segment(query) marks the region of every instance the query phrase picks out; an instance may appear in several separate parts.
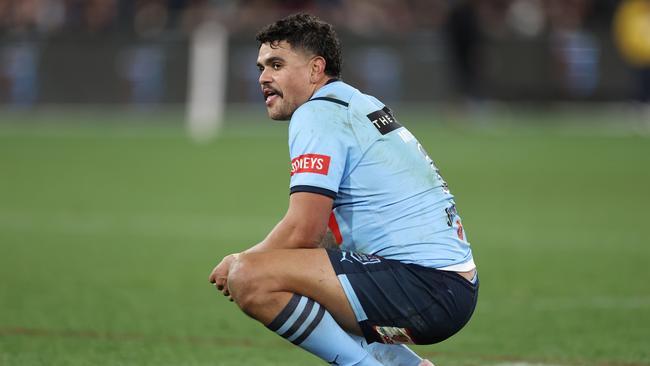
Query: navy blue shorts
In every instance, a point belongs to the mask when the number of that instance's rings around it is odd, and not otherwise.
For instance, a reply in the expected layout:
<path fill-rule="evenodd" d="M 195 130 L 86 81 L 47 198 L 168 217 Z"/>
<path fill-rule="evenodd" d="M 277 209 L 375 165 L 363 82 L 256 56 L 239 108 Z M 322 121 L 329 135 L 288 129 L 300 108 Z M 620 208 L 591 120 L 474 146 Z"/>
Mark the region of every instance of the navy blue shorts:
<path fill-rule="evenodd" d="M 344 251 L 327 250 L 329 258 L 350 302 L 367 342 L 419 344 L 431 344 L 441 342 L 459 331 L 469 320 L 475 308 L 478 294 L 478 278 L 474 284 L 454 272 L 442 271 L 413 264 L 409 264 L 376 256 Z"/>

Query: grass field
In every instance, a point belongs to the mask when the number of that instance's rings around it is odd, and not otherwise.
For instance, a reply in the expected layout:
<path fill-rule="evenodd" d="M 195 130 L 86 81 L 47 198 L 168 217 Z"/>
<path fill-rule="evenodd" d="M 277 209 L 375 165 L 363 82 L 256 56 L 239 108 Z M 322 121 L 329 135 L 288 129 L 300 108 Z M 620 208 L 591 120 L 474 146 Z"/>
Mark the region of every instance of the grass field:
<path fill-rule="evenodd" d="M 10 115 L 0 125 L 0 365 L 320 365 L 319 361 L 245 317 L 206 282 L 209 272 L 223 255 L 246 248 L 262 238 L 285 212 L 288 194 L 288 158 L 285 125 L 232 119 L 222 138 L 205 146 L 191 143 L 170 116 L 170 123 L 118 124 L 119 114 L 99 122 L 95 116 L 42 116 L 32 124 L 29 117 Z M 428 149 L 454 192 L 480 271 L 482 285 L 478 308 L 469 325 L 455 337 L 438 345 L 417 347 L 417 351 L 432 358 L 437 365 L 650 365 L 650 213 L 650 137 L 593 133 L 568 133 L 538 124 L 499 130 L 425 123 L 415 116 L 405 123 Z"/>

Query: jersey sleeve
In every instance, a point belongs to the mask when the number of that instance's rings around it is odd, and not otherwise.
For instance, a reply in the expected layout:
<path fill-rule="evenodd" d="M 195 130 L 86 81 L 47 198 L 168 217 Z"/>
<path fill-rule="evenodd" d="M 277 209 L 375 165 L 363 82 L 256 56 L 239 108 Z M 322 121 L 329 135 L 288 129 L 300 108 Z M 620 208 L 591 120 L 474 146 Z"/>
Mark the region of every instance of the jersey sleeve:
<path fill-rule="evenodd" d="M 297 110 L 292 117 L 289 132 L 289 146 L 291 162 L 291 169 L 290 190 L 292 194 L 298 192 L 311 192 L 325 195 L 335 199 L 343 176 L 345 171 L 349 147 L 343 118 L 347 118 L 347 110 L 334 105 L 322 109 L 322 104 L 328 102 L 310 102 Z"/>

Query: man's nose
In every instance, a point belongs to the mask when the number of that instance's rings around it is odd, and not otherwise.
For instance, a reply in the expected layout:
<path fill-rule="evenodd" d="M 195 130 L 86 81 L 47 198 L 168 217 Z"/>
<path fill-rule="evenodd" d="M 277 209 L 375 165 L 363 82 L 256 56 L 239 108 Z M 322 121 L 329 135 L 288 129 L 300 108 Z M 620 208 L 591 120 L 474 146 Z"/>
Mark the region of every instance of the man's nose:
<path fill-rule="evenodd" d="M 269 83 L 273 80 L 271 80 L 270 72 L 266 71 L 269 69 L 265 68 L 261 73 L 258 80 L 261 85 L 266 84 L 264 83 Z"/>

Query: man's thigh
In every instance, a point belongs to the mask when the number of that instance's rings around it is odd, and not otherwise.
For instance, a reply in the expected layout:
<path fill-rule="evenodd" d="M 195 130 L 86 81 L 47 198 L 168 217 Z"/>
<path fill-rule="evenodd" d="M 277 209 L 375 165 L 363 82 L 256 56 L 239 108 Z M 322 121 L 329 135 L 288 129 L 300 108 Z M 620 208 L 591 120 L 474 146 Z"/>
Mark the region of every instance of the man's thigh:
<path fill-rule="evenodd" d="M 312 298 L 326 308 L 343 328 L 351 332 L 361 335 L 361 331 L 345 293 L 335 273 L 327 253 L 324 249 L 282 249 L 244 254 L 241 259 L 253 274 L 249 278 L 262 286 L 264 291 L 273 292 L 290 292 Z"/>

